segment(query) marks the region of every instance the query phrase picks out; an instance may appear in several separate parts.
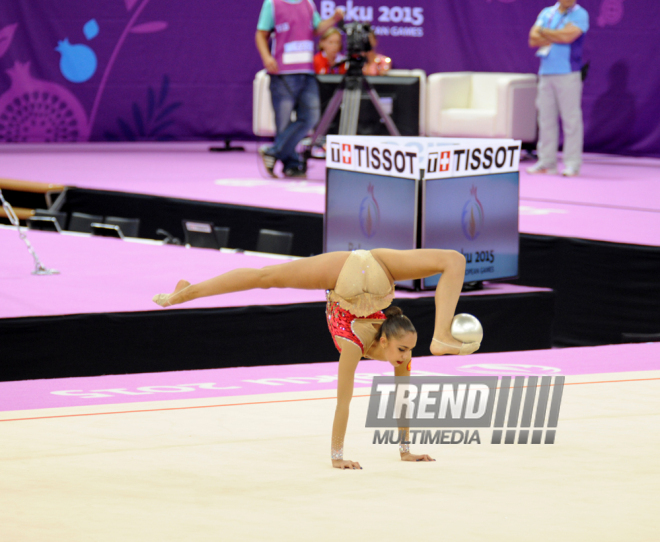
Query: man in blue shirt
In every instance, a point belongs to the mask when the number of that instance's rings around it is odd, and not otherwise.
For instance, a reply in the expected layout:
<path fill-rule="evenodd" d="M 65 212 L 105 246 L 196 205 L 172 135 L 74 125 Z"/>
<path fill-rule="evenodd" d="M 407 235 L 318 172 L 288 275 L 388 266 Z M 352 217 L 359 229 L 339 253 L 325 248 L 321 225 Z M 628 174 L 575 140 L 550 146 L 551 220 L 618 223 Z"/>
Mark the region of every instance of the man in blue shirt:
<path fill-rule="evenodd" d="M 537 101 L 539 132 L 537 150 L 539 159 L 536 165 L 528 169 L 528 173 L 557 173 L 557 153 L 559 134 L 558 118 L 561 117 L 564 136 L 564 176 L 578 176 L 582 161 L 583 139 L 583 125 L 581 105 L 582 89 L 581 71 L 583 46 L 585 35 L 589 28 L 589 16 L 586 10 L 576 4 L 576 0 L 560 0 L 553 6 L 542 10 L 529 34 L 529 47 L 538 48 L 536 55 L 540 58 L 539 80 Z"/>

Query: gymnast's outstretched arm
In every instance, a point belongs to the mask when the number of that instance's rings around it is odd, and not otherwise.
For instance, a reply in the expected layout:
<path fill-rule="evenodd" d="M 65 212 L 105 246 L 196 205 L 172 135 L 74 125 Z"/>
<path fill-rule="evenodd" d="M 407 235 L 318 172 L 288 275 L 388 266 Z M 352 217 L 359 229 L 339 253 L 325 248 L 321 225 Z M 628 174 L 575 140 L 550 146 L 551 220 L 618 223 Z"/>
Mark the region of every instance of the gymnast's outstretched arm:
<path fill-rule="evenodd" d="M 331 458 L 333 467 L 341 469 L 361 469 L 360 463 L 344 459 L 343 454 L 344 441 L 349 415 L 349 408 L 353 393 L 355 372 L 362 355 L 361 348 L 347 340 L 338 337 L 342 348 L 339 362 L 337 392 L 337 402 L 332 432 L 331 449 Z"/>
<path fill-rule="evenodd" d="M 413 454 L 410 450 L 410 431 L 409 427 L 399 427 L 399 435 L 403 437 L 404 442 L 400 442 L 399 447 L 400 456 L 402 461 L 423 461 L 421 462 L 436 461 L 427 454 Z M 394 368 L 394 375 L 397 377 L 408 377 L 412 374 L 405 363 L 399 366 Z"/>
<path fill-rule="evenodd" d="M 354 389 L 354 378 L 355 372 L 362 355 L 360 348 L 352 342 L 341 338 L 337 338 L 342 348 L 338 371 L 337 402 L 332 432 L 331 449 L 332 466 L 341 469 L 362 469 L 358 462 L 344 459 L 343 452 L 345 436 L 349 415 L 349 409 Z M 399 448 L 401 461 L 435 461 L 426 454 L 412 454 L 408 445 L 404 445 Z M 400 377 L 410 376 L 410 371 L 405 364 L 394 368 L 394 375 Z M 399 428 L 405 435 L 405 440 L 409 440 L 409 428 Z"/>

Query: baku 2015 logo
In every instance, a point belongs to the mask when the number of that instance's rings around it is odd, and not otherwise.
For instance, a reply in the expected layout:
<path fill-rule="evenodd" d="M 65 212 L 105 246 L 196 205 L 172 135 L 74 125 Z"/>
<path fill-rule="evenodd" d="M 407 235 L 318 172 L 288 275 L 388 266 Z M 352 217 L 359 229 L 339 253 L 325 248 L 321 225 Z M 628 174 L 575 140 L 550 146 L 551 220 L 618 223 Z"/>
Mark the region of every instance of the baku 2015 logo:
<path fill-rule="evenodd" d="M 375 198 L 374 193 L 374 186 L 370 183 L 368 186 L 368 195 L 361 201 L 359 212 L 359 220 L 362 233 L 369 239 L 373 237 L 378 230 L 380 222 L 380 211 L 378 203 Z"/>
<path fill-rule="evenodd" d="M 461 219 L 463 232 L 467 239 L 474 240 L 480 235 L 484 224 L 484 212 L 483 207 L 477 196 L 477 188 L 473 185 L 470 189 L 471 198 L 464 205 Z"/>

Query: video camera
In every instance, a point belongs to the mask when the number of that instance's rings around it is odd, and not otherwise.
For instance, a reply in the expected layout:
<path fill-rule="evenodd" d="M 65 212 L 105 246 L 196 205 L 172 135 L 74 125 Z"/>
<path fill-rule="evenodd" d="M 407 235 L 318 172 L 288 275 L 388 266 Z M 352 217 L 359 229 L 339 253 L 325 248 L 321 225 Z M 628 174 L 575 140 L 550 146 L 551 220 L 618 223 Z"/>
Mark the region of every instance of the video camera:
<path fill-rule="evenodd" d="M 338 28 L 345 33 L 347 41 L 347 52 L 350 57 L 354 57 L 366 52 L 371 51 L 372 48 L 369 36 L 372 31 L 370 23 L 354 22 L 346 24 L 342 22 L 338 24 Z"/>

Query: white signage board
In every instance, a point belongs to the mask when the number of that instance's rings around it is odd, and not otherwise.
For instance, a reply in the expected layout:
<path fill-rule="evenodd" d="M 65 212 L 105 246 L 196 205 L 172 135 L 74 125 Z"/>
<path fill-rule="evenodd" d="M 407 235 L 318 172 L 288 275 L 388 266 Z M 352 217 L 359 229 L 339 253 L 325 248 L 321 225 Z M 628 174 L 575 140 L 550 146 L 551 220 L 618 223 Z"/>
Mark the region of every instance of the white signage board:
<path fill-rule="evenodd" d="M 405 178 L 420 178 L 420 169 L 424 169 L 424 179 L 431 179 L 517 172 L 519 167 L 521 146 L 521 141 L 506 139 L 433 138 L 417 137 L 344 136 L 333 135 L 327 137 L 326 154 L 326 167 Z"/>

